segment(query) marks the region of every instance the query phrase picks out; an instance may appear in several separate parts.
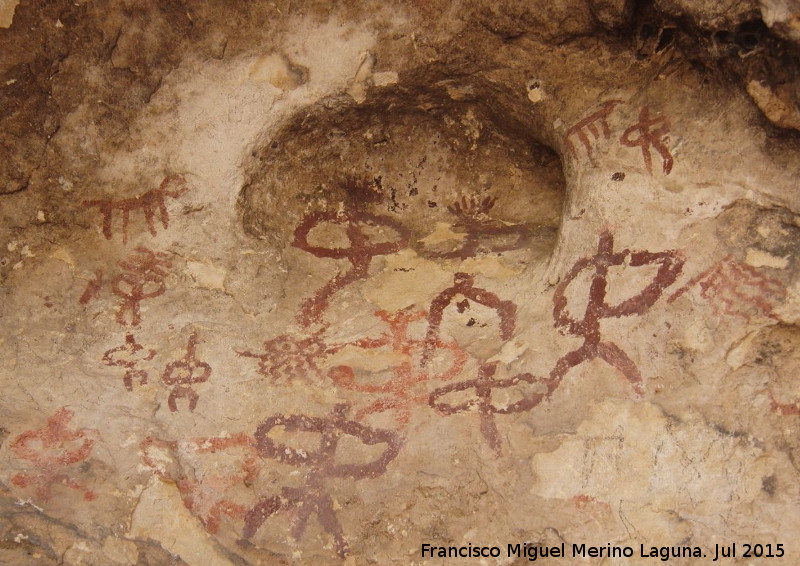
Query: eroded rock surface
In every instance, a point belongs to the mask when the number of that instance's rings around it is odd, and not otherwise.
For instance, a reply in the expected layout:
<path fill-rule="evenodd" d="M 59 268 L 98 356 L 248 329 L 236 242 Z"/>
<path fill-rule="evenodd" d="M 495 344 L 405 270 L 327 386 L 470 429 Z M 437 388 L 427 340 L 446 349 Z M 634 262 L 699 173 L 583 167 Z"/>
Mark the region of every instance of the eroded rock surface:
<path fill-rule="evenodd" d="M 9 27 L 0 29 L 0 152 L 0 381 L 0 561 L 4 564 L 458 564 L 464 559 L 421 556 L 421 546 L 499 546 L 503 553 L 485 564 L 529 564 L 507 554 L 507 544 L 566 545 L 569 557 L 544 563 L 639 564 L 639 546 L 690 548 L 709 556 L 672 558 L 674 565 L 710 562 L 719 543 L 782 544 L 784 559 L 751 558 L 753 565 L 797 562 L 800 391 L 795 373 L 800 349 L 800 231 L 797 6 L 790 2 L 601 1 L 413 3 L 323 2 L 22 2 L 0 5 Z M 638 557 L 571 559 L 571 544 L 630 546 Z"/>

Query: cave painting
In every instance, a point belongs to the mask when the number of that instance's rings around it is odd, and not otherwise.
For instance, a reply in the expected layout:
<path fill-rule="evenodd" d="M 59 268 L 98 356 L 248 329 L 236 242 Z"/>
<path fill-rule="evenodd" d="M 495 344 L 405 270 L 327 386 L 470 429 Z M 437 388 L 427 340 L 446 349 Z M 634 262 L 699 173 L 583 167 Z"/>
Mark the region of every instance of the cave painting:
<path fill-rule="evenodd" d="M 156 351 L 152 349 L 147 350 L 140 344 L 136 340 L 133 334 L 126 334 L 125 343 L 121 345 L 110 349 L 105 352 L 102 359 L 105 365 L 112 367 L 125 367 L 126 371 L 123 377 L 123 384 L 128 391 L 132 391 L 134 379 L 141 385 L 147 384 L 148 379 L 148 375 L 147 371 L 135 368 L 140 361 L 151 361 L 156 354 Z"/>
<path fill-rule="evenodd" d="M 252 486 L 261 472 L 262 464 L 257 452 L 254 438 L 243 433 L 233 435 L 200 437 L 180 442 L 163 440 L 156 437 L 147 437 L 140 445 L 143 462 L 152 469 L 162 480 L 175 483 L 180 493 L 185 506 L 199 517 L 210 534 L 217 534 L 224 516 L 236 521 L 243 521 L 252 503 L 248 497 L 252 490 Z M 178 453 L 204 456 L 214 461 L 204 467 L 194 467 L 188 475 L 176 461 Z"/>
<path fill-rule="evenodd" d="M 510 378 L 495 381 L 494 377 L 499 361 L 483 363 L 478 370 L 478 375 L 475 379 L 451 384 L 434 390 L 429 397 L 429 405 L 442 414 L 447 416 L 469 411 L 476 406 L 480 415 L 480 431 L 487 442 L 495 451 L 499 451 L 501 446 L 499 433 L 495 420 L 495 414 L 509 414 L 528 411 L 541 403 L 545 395 L 543 391 L 537 391 L 523 395 L 521 399 L 515 402 L 499 407 L 492 402 L 492 394 L 494 390 L 514 387 L 522 383 L 535 384 L 545 381 L 528 373 L 519 374 Z M 464 391 L 474 389 L 477 397 L 455 405 L 439 401 L 443 396 Z"/>
<path fill-rule="evenodd" d="M 264 342 L 264 353 L 256 353 L 248 351 L 237 351 L 238 356 L 258 359 L 259 373 L 265 377 L 269 377 L 274 384 L 280 381 L 290 382 L 296 379 L 323 378 L 323 373 L 320 364 L 333 350 L 321 340 L 325 327 L 308 336 L 302 337 L 283 335 Z"/>
<path fill-rule="evenodd" d="M 548 382 L 548 396 L 557 386 L 570 369 L 584 362 L 599 358 L 618 370 L 631 384 L 635 392 L 640 395 L 644 393 L 642 378 L 638 368 L 628 355 L 613 342 L 601 340 L 600 321 L 604 319 L 643 314 L 657 301 L 667 287 L 673 284 L 681 272 L 684 261 L 676 250 L 662 252 L 632 251 L 624 249 L 615 253 L 613 237 L 607 230 L 600 235 L 597 254 L 578 260 L 556 288 L 553 299 L 554 304 L 553 315 L 556 327 L 564 333 L 585 339 L 583 345 L 577 349 L 566 354 L 559 359 L 550 374 Z M 649 284 L 637 294 L 616 305 L 608 305 L 606 301 L 608 268 L 623 265 L 629 268 L 652 265 L 657 265 L 658 269 Z M 592 270 L 588 304 L 583 317 L 579 320 L 572 318 L 567 308 L 566 288 L 585 270 Z"/>
<path fill-rule="evenodd" d="M 577 122 L 566 131 L 565 138 L 567 146 L 572 154 L 577 157 L 578 151 L 570 137 L 575 137 L 584 147 L 588 156 L 592 157 L 592 144 L 587 132 L 591 134 L 595 139 L 599 139 L 601 131 L 605 139 L 609 139 L 611 134 L 608 118 L 614 110 L 616 106 L 624 102 L 620 100 L 610 100 L 602 104 L 601 108 L 593 113 Z M 599 123 L 601 130 L 596 129 Z"/>
<path fill-rule="evenodd" d="M 173 386 L 168 399 L 168 404 L 170 411 L 177 412 L 177 399 L 188 398 L 190 412 L 195 410 L 199 397 L 191 385 L 208 381 L 213 369 L 209 364 L 198 360 L 196 356 L 196 347 L 198 340 L 198 333 L 194 332 L 189 338 L 186 350 L 186 354 L 183 358 L 169 363 L 165 368 L 161 381 L 168 386 Z"/>
<path fill-rule="evenodd" d="M 409 336 L 409 325 L 414 322 L 425 319 L 427 312 L 407 309 L 394 313 L 379 311 L 375 314 L 388 325 L 390 331 L 377 338 L 356 340 L 353 345 L 366 349 L 376 349 L 388 346 L 394 354 L 398 354 L 403 361 L 391 369 L 393 377 L 381 383 L 359 383 L 352 368 L 348 366 L 336 366 L 329 371 L 329 376 L 336 385 L 355 391 L 381 396 L 366 407 L 358 411 L 355 416 L 357 420 L 363 419 L 366 415 L 391 410 L 395 412 L 397 424 L 408 425 L 411 405 L 424 404 L 427 400 L 427 394 L 415 392 L 415 386 L 424 382 L 436 380 L 446 381 L 452 379 L 462 371 L 469 355 L 454 342 L 445 342 L 435 339 L 433 346 L 439 352 L 448 351 L 450 355 L 446 366 L 437 372 L 428 371 L 421 369 L 421 358 L 426 342 Z"/>
<path fill-rule="evenodd" d="M 320 417 L 301 415 L 278 415 L 268 418 L 258 426 L 255 435 L 258 453 L 261 457 L 305 469 L 304 485 L 300 487 L 282 487 L 279 494 L 263 498 L 246 513 L 242 544 L 247 544 L 267 519 L 280 511 L 292 511 L 291 531 L 293 537 L 298 540 L 305 531 L 309 518 L 315 513 L 323 530 L 332 536 L 337 554 L 344 558 L 350 551 L 336 512 L 333 500 L 326 488 L 326 479 L 347 478 L 357 481 L 382 475 L 391 461 L 398 455 L 401 444 L 400 437 L 394 431 L 372 428 L 346 418 L 347 406 L 338 404 L 328 416 Z M 342 454 L 337 458 L 338 441 L 348 435 L 366 445 L 386 445 L 381 455 L 366 463 L 341 463 Z M 285 433 L 315 433 L 319 435 L 319 443 L 316 450 L 308 451 L 276 442 L 268 434 L 277 427 L 281 427 Z"/>
<path fill-rule="evenodd" d="M 671 126 L 669 118 L 665 116 L 651 116 L 649 107 L 643 105 L 640 109 L 637 122 L 626 128 L 619 138 L 619 142 L 622 146 L 641 149 L 644 164 L 649 175 L 653 175 L 653 159 L 651 150 L 655 150 L 662 159 L 662 171 L 666 176 L 672 171 L 674 160 L 666 141 Z M 609 100 L 602 105 L 600 109 L 582 119 L 566 130 L 564 138 L 566 145 L 574 157 L 578 157 L 578 151 L 572 139 L 579 141 L 586 151 L 588 157 L 592 158 L 593 146 L 589 134 L 596 140 L 600 139 L 601 132 L 606 141 L 611 138 L 611 129 L 608 120 L 618 104 L 625 104 L 620 100 Z"/>
<path fill-rule="evenodd" d="M 408 230 L 393 218 L 383 215 L 376 215 L 359 209 L 351 204 L 346 204 L 344 210 L 311 212 L 305 216 L 295 230 L 293 245 L 320 258 L 347 259 L 352 267 L 347 271 L 336 275 L 310 298 L 303 302 L 298 318 L 299 322 L 305 326 L 319 322 L 333 295 L 345 287 L 360 279 L 366 278 L 373 257 L 395 253 L 406 247 L 408 243 Z M 348 247 L 329 247 L 314 245 L 309 242 L 309 236 L 313 229 L 324 224 L 343 226 L 349 243 Z M 394 232 L 394 238 L 384 241 L 370 241 L 370 231 L 385 229 Z"/>
<path fill-rule="evenodd" d="M 27 461 L 33 464 L 33 469 L 18 473 L 10 479 L 13 485 L 23 488 L 36 486 L 35 494 L 37 498 L 47 502 L 52 496 L 53 485 L 61 485 L 82 492 L 86 501 L 96 499 L 95 493 L 76 482 L 68 473 L 71 467 L 85 461 L 90 456 L 94 444 L 100 437 L 98 430 L 89 428 L 70 430 L 67 426 L 75 413 L 63 407 L 49 418 L 45 427 L 24 432 L 15 438 L 11 445 L 11 449 L 18 459 Z"/>
<path fill-rule="evenodd" d="M 644 106 L 640 111 L 638 122 L 625 130 L 620 139 L 620 143 L 629 147 L 640 147 L 645 165 L 649 174 L 653 176 L 652 157 L 650 151 L 651 147 L 658 152 L 662 159 L 662 171 L 666 176 L 671 172 L 674 161 L 670 151 L 663 139 L 670 132 L 670 122 L 668 118 L 662 116 L 651 118 L 648 107 Z"/>
<path fill-rule="evenodd" d="M 462 295 L 464 299 L 456 303 L 456 307 L 460 313 L 468 308 L 470 300 L 495 310 L 500 318 L 500 336 L 502 340 L 507 340 L 512 336 L 516 322 L 516 306 L 512 301 L 502 300 L 496 295 L 484 289 L 474 286 L 474 275 L 461 272 L 457 272 L 454 277 L 454 284 L 440 293 L 432 302 L 428 316 L 428 329 L 425 341 L 425 347 L 422 360 L 423 366 L 429 362 L 433 353 L 438 348 L 440 328 L 445 309 L 449 307 L 457 296 Z"/>
<path fill-rule="evenodd" d="M 180 175 L 171 175 L 164 178 L 158 189 L 153 189 L 135 197 L 118 200 L 109 199 L 84 201 L 83 205 L 88 208 L 98 208 L 103 217 L 103 235 L 108 240 L 112 239 L 112 222 L 115 211 L 121 211 L 122 219 L 122 241 L 125 246 L 128 240 L 128 228 L 131 210 L 142 210 L 150 234 L 154 237 L 157 233 L 155 222 L 156 211 L 163 228 L 167 229 L 169 225 L 169 217 L 165 202 L 166 197 L 177 198 L 189 191 L 185 178 Z M 176 187 L 172 190 L 167 190 L 171 187 Z"/>
<path fill-rule="evenodd" d="M 458 219 L 452 226 L 457 230 L 463 230 L 464 236 L 462 245 L 457 249 L 445 252 L 439 252 L 424 249 L 424 241 L 419 242 L 421 254 L 429 258 L 446 259 L 466 259 L 475 256 L 479 253 L 498 253 L 522 248 L 529 240 L 531 236 L 529 229 L 523 225 L 512 225 L 489 218 L 488 214 L 494 206 L 497 198 L 489 196 L 481 198 L 472 194 L 469 198 L 464 196 L 447 207 L 448 211 Z"/>
<path fill-rule="evenodd" d="M 765 275 L 752 266 L 734 260 L 731 256 L 727 256 L 692 279 L 669 297 L 668 302 L 673 302 L 695 285 L 699 285 L 701 290 L 700 295 L 709 302 L 715 313 L 743 317 L 749 321 L 752 316 L 762 316 L 777 319 L 773 311 L 775 305 L 783 303 L 786 297 L 786 288 L 781 282 Z"/>

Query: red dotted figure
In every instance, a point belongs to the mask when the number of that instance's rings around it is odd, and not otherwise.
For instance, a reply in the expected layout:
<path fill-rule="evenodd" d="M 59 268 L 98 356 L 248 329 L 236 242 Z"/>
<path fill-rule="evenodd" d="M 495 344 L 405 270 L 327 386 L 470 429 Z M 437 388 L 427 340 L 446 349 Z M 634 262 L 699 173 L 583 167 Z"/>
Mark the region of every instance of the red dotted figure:
<path fill-rule="evenodd" d="M 199 437 L 188 441 L 168 441 L 149 436 L 141 443 L 142 459 L 162 479 L 176 484 L 186 507 L 200 518 L 209 533 L 216 534 L 219 530 L 224 515 L 236 521 L 243 521 L 251 505 L 244 503 L 240 494 L 249 492 L 260 473 L 262 466 L 256 447 L 255 438 L 242 433 L 226 436 Z M 207 468 L 194 469 L 188 475 L 178 463 L 177 456 L 180 452 L 185 455 L 217 455 L 220 465 L 211 465 Z M 217 470 L 232 466 L 232 471 L 226 473 Z"/>
<path fill-rule="evenodd" d="M 664 137 L 670 132 L 670 122 L 668 118 L 661 116 L 651 119 L 648 108 L 644 106 L 640 112 L 638 122 L 624 131 L 620 139 L 620 143 L 629 147 L 640 147 L 647 171 L 651 175 L 653 174 L 652 165 L 652 157 L 650 151 L 651 146 L 659 153 L 662 159 L 662 171 L 666 176 L 671 172 L 674 161 L 672 155 L 664 141 Z"/>
<path fill-rule="evenodd" d="M 401 445 L 400 437 L 394 431 L 372 428 L 346 418 L 347 405 L 336 405 L 331 414 L 325 417 L 318 417 L 302 415 L 276 415 L 265 420 L 256 430 L 255 437 L 259 456 L 294 466 L 302 466 L 305 470 L 304 486 L 298 487 L 282 487 L 279 495 L 263 498 L 246 514 L 243 538 L 239 543 L 245 546 L 269 517 L 281 511 L 292 511 L 291 531 L 294 538 L 299 539 L 305 531 L 309 518 L 315 513 L 322 528 L 333 537 L 337 554 L 345 558 L 349 553 L 349 547 L 334 507 L 334 503 L 325 485 L 327 479 L 344 478 L 358 480 L 378 477 L 384 473 L 389 463 L 398 455 Z M 341 454 L 337 456 L 338 445 L 344 436 L 349 436 L 368 446 L 385 444 L 386 448 L 377 458 L 366 463 L 343 463 Z M 285 433 L 315 433 L 319 435 L 318 448 L 314 451 L 299 450 L 275 441 L 268 434 L 276 427 L 282 427 Z"/>
<path fill-rule="evenodd" d="M 141 321 L 140 304 L 142 300 L 156 297 L 162 295 L 166 289 L 165 279 L 168 275 L 166 268 L 173 266 L 166 253 L 160 252 L 155 252 L 143 247 L 138 247 L 135 254 L 122 261 L 118 262 L 123 272 L 115 276 L 111 282 L 112 292 L 122 299 L 117 313 L 116 320 L 120 325 L 127 326 L 126 313 L 129 313 L 130 326 L 138 326 Z"/>
<path fill-rule="evenodd" d="M 158 189 L 154 189 L 135 197 L 121 200 L 113 200 L 109 199 L 84 201 L 83 205 L 88 208 L 98 208 L 103 216 L 103 236 L 110 241 L 112 237 L 112 223 L 114 211 L 122 211 L 122 224 L 123 244 L 126 245 L 128 240 L 128 227 L 131 210 L 138 210 L 142 211 L 150 233 L 154 237 L 157 233 L 155 222 L 155 216 L 157 211 L 163 228 L 167 229 L 169 225 L 169 217 L 165 202 L 166 197 L 178 198 L 188 191 L 186 180 L 181 175 L 172 175 L 165 178 Z M 177 186 L 175 191 L 166 190 L 171 186 Z"/>
<path fill-rule="evenodd" d="M 377 215 L 356 209 L 352 204 L 343 211 L 315 212 L 307 214 L 296 228 L 293 245 L 320 258 L 347 259 L 352 267 L 347 271 L 336 275 L 310 298 L 303 302 L 298 319 L 305 327 L 320 321 L 323 313 L 328 308 L 331 297 L 340 290 L 358 280 L 367 277 L 372 259 L 376 256 L 394 254 L 408 245 L 408 231 L 393 218 L 383 215 Z M 323 224 L 344 225 L 349 245 L 341 248 L 318 246 L 309 243 L 308 236 L 313 229 Z M 371 241 L 370 232 L 385 229 L 394 232 L 394 238 L 384 241 Z"/>
<path fill-rule="evenodd" d="M 520 374 L 508 379 L 495 380 L 494 376 L 499 362 L 482 363 L 479 369 L 477 379 L 454 383 L 437 389 L 430 394 L 428 402 L 430 406 L 446 416 L 469 411 L 476 407 L 480 415 L 480 430 L 487 442 L 495 451 L 499 451 L 501 446 L 500 438 L 494 415 L 501 414 L 510 414 L 527 411 L 540 404 L 544 397 L 544 392 L 536 391 L 511 404 L 500 407 L 492 403 L 492 394 L 494 390 L 515 387 L 522 383 L 533 385 L 546 381 L 528 373 Z M 475 390 L 477 399 L 471 399 L 456 405 L 440 402 L 439 399 L 451 393 L 459 393 L 471 389 Z"/>
<path fill-rule="evenodd" d="M 66 472 L 72 466 L 86 460 L 92 452 L 93 446 L 100 436 L 97 429 L 82 428 L 72 431 L 66 427 L 75 414 L 64 406 L 49 418 L 45 428 L 23 432 L 11 444 L 11 449 L 19 459 L 31 462 L 35 466 L 32 470 L 18 473 L 11 478 L 13 484 L 22 488 L 36 486 L 36 496 L 43 501 L 48 501 L 52 495 L 52 485 L 59 484 L 84 493 L 84 500 L 92 500 L 96 498 L 95 494 L 72 479 Z"/>
<path fill-rule="evenodd" d="M 321 378 L 323 374 L 319 364 L 333 350 L 322 341 L 323 328 L 309 336 L 300 338 L 288 335 L 282 335 L 269 341 L 264 342 L 264 354 L 258 354 L 248 351 L 241 351 L 236 354 L 242 357 L 250 357 L 258 359 L 259 373 L 265 377 L 269 377 L 274 384 L 283 379 L 290 382 L 296 379 Z"/>
<path fill-rule="evenodd" d="M 617 252 L 613 250 L 613 236 L 607 231 L 600 235 L 597 253 L 592 257 L 578 260 L 557 287 L 553 298 L 555 326 L 563 332 L 584 338 L 584 344 L 578 349 L 568 353 L 559 359 L 550 374 L 548 386 L 548 395 L 556 388 L 568 370 L 586 361 L 600 358 L 622 373 L 639 395 L 644 393 L 642 378 L 637 367 L 624 351 L 612 342 L 602 340 L 600 332 L 601 319 L 644 314 L 657 300 L 668 286 L 673 284 L 681 272 L 684 261 L 675 250 L 655 253 L 644 251 L 632 252 L 626 249 Z M 638 294 L 616 305 L 606 304 L 608 268 L 623 265 L 630 267 L 658 265 L 658 269 L 652 281 Z M 567 299 L 565 293 L 568 286 L 585 270 L 592 271 L 588 303 L 583 318 L 579 320 L 572 318 L 567 310 Z"/>
<path fill-rule="evenodd" d="M 162 377 L 163 384 L 174 386 L 168 398 L 168 404 L 170 411 L 177 412 L 177 399 L 186 397 L 189 401 L 189 410 L 193 411 L 196 407 L 199 397 L 192 387 L 193 384 L 205 382 L 209 379 L 213 368 L 207 363 L 198 361 L 196 357 L 196 345 L 198 341 L 197 332 L 190 336 L 187 346 L 187 354 L 182 358 L 167 364 Z"/>
<path fill-rule="evenodd" d="M 393 378 L 378 384 L 359 383 L 352 368 L 345 366 L 340 366 L 330 369 L 329 376 L 337 385 L 359 392 L 385 395 L 356 413 L 356 419 L 361 420 L 367 415 L 391 410 L 395 411 L 397 423 L 404 425 L 409 423 L 411 405 L 427 402 L 427 395 L 415 391 L 415 385 L 432 380 L 450 380 L 461 372 L 468 359 L 468 354 L 454 342 L 446 343 L 438 340 L 432 345 L 439 351 L 449 351 L 451 360 L 447 367 L 441 371 L 434 373 L 421 369 L 421 356 L 426 342 L 409 337 L 409 325 L 426 317 L 425 311 L 415 312 L 404 310 L 394 313 L 379 311 L 375 314 L 389 325 L 389 331 L 376 339 L 368 339 L 357 341 L 354 345 L 367 349 L 375 349 L 389 346 L 392 352 L 401 355 L 404 361 L 392 368 Z"/>
<path fill-rule="evenodd" d="M 144 347 L 137 342 L 133 334 L 127 333 L 124 344 L 106 351 L 103 356 L 103 361 L 107 366 L 114 367 L 124 367 L 126 370 L 123 380 L 124 386 L 128 391 L 132 391 L 134 379 L 138 380 L 139 384 L 143 385 L 147 384 L 148 374 L 145 370 L 139 370 L 135 369 L 139 361 L 151 361 L 156 354 L 156 351 L 152 349 L 146 351 Z"/>

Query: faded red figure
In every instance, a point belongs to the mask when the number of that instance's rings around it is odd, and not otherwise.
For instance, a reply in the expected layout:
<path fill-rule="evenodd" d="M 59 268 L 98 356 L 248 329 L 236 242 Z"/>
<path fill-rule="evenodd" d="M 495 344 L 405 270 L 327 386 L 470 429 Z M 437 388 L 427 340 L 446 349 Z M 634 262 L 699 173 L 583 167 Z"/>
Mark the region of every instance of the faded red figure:
<path fill-rule="evenodd" d="M 336 553 L 345 558 L 349 553 L 349 548 L 336 512 L 333 500 L 326 487 L 326 480 L 340 478 L 359 480 L 378 477 L 384 473 L 389 463 L 398 455 L 401 445 L 400 437 L 394 431 L 372 428 L 346 418 L 347 405 L 336 405 L 330 415 L 323 417 L 300 415 L 276 415 L 265 420 L 257 429 L 255 435 L 259 456 L 285 464 L 305 468 L 303 485 L 299 487 L 283 487 L 278 494 L 261 499 L 246 515 L 243 537 L 239 544 L 246 545 L 267 519 L 280 511 L 292 512 L 290 523 L 293 537 L 298 540 L 305 531 L 309 518 L 315 513 L 322 528 L 333 537 Z M 387 445 L 379 457 L 365 463 L 347 463 L 347 454 L 337 454 L 339 442 L 348 436 L 368 446 Z M 319 435 L 318 448 L 314 451 L 308 451 L 276 442 L 268 435 L 275 427 L 282 427 L 284 433 L 314 433 Z"/>
<path fill-rule="evenodd" d="M 33 469 L 18 473 L 11 478 L 11 483 L 22 488 L 36 486 L 35 496 L 45 502 L 51 498 L 53 485 L 61 485 L 82 492 L 85 500 L 92 500 L 97 497 L 92 491 L 82 486 L 69 475 L 70 468 L 86 460 L 91 453 L 95 442 L 100 438 L 99 430 L 87 428 L 71 430 L 66 427 L 75 414 L 64 406 L 49 418 L 45 428 L 23 432 L 11 444 L 11 449 L 18 458 L 33 463 Z"/>
<path fill-rule="evenodd" d="M 730 316 L 741 316 L 749 321 L 752 316 L 764 316 L 778 320 L 772 309 L 776 306 L 784 303 L 786 296 L 786 288 L 780 281 L 768 277 L 752 266 L 739 262 L 728 256 L 718 262 L 692 279 L 669 298 L 668 302 L 673 302 L 693 286 L 699 284 L 702 297 L 709 301 L 715 313 L 723 313 Z"/>
<path fill-rule="evenodd" d="M 516 306 L 512 301 L 502 300 L 492 292 L 474 286 L 474 276 L 467 273 L 459 272 L 454 275 L 454 284 L 440 293 L 432 302 L 428 317 L 428 328 L 422 362 L 423 366 L 428 363 L 439 342 L 440 327 L 445 311 L 459 295 L 465 298 L 456 304 L 457 311 L 462 312 L 469 307 L 469 301 L 473 301 L 496 311 L 500 319 L 499 333 L 502 340 L 509 340 L 514 332 L 516 321 Z"/>
<path fill-rule="evenodd" d="M 123 271 L 112 279 L 111 284 L 113 293 L 122 299 L 116 319 L 119 324 L 126 325 L 126 312 L 130 312 L 130 326 L 137 326 L 141 323 L 140 304 L 142 300 L 156 297 L 162 295 L 166 289 L 165 279 L 168 274 L 165 269 L 172 266 L 169 256 L 162 252 L 155 252 L 143 247 L 138 247 L 135 254 L 129 256 L 126 260 L 117 262 Z"/>
<path fill-rule="evenodd" d="M 206 382 L 211 375 L 212 369 L 209 364 L 198 360 L 196 356 L 196 346 L 198 342 L 198 334 L 195 332 L 189 337 L 186 354 L 183 358 L 169 363 L 165 368 L 162 378 L 164 384 L 173 386 L 168 399 L 168 405 L 171 412 L 177 412 L 177 399 L 186 397 L 189 401 L 189 410 L 194 411 L 200 396 L 192 388 L 192 384 Z"/>
<path fill-rule="evenodd" d="M 668 118 L 662 116 L 651 118 L 648 107 L 644 106 L 641 109 L 637 123 L 625 130 L 620 139 L 620 143 L 629 147 L 640 147 L 647 171 L 651 175 L 653 174 L 652 165 L 651 147 L 659 153 L 662 159 L 662 171 L 666 176 L 671 172 L 674 162 L 672 154 L 663 139 L 670 133 L 670 122 Z"/>
<path fill-rule="evenodd" d="M 253 485 L 262 468 L 261 460 L 258 455 L 254 438 L 243 433 L 226 436 L 199 437 L 186 441 L 168 441 L 148 436 L 141 444 L 142 460 L 162 479 L 176 484 L 186 507 L 200 518 L 208 532 L 216 535 L 224 515 L 235 521 L 243 521 L 252 504 L 250 500 Z M 184 466 L 179 465 L 179 457 L 192 461 Z M 203 460 L 207 465 L 195 464 L 194 459 Z M 184 468 L 191 469 L 190 473 L 185 473 Z"/>
<path fill-rule="evenodd" d="M 528 373 L 519 374 L 511 378 L 496 381 L 494 377 L 499 361 L 481 364 L 476 379 L 451 384 L 437 389 L 430 394 L 428 402 L 430 406 L 446 416 L 470 411 L 476 406 L 480 416 L 480 431 L 490 446 L 497 452 L 501 447 L 500 437 L 495 420 L 495 414 L 509 414 L 528 411 L 541 403 L 545 395 L 543 386 L 541 391 L 535 390 L 528 393 L 516 402 L 499 407 L 492 402 L 492 394 L 494 390 L 515 387 L 523 383 L 533 385 L 546 382 L 545 380 Z M 474 388 L 477 397 L 455 405 L 438 401 L 443 397 L 453 393 L 459 393 Z"/>
<path fill-rule="evenodd" d="M 156 351 L 152 349 L 147 350 L 140 344 L 136 340 L 133 334 L 127 333 L 124 344 L 108 350 L 103 354 L 103 361 L 105 365 L 112 367 L 125 367 L 126 371 L 123 378 L 123 382 L 125 387 L 128 391 L 132 391 L 134 379 L 137 379 L 140 385 L 144 385 L 147 383 L 148 373 L 144 370 L 136 369 L 136 365 L 141 361 L 151 361 L 156 354 Z"/>
<path fill-rule="evenodd" d="M 623 100 L 610 100 L 602 104 L 600 109 L 585 118 L 581 119 L 567 130 L 565 136 L 565 141 L 571 153 L 576 157 L 578 156 L 577 149 L 570 138 L 574 136 L 584 147 L 588 156 L 592 157 L 592 145 L 589 137 L 586 131 L 592 135 L 594 139 L 599 139 L 601 132 L 605 139 L 609 139 L 611 134 L 608 119 L 610 115 L 618 104 L 622 104 Z M 597 123 L 602 128 L 598 131 Z"/>
<path fill-rule="evenodd" d="M 496 202 L 496 198 L 488 196 L 481 199 L 473 195 L 468 198 L 464 196 L 458 201 L 447 207 L 448 211 L 458 219 L 453 227 L 464 232 L 463 244 L 457 249 L 445 252 L 432 251 L 424 249 L 424 242 L 420 241 L 421 253 L 427 257 L 447 259 L 459 258 L 463 259 L 474 257 L 480 253 L 498 253 L 522 248 L 530 240 L 531 234 L 528 228 L 523 225 L 512 225 L 489 218 L 488 214 Z"/>
<path fill-rule="evenodd" d="M 126 245 L 128 240 L 128 228 L 131 210 L 141 210 L 143 214 L 151 235 L 156 236 L 155 217 L 157 211 L 162 227 L 167 230 L 169 223 L 169 217 L 165 202 L 166 197 L 177 198 L 189 191 L 185 178 L 179 175 L 166 176 L 158 189 L 154 189 L 135 197 L 126 199 L 116 200 L 109 199 L 84 201 L 83 205 L 88 208 L 98 208 L 103 216 L 103 236 L 110 241 L 112 237 L 112 227 L 113 213 L 121 210 L 122 218 L 122 224 L 123 244 Z M 176 187 L 175 191 L 167 189 L 172 186 Z"/>
<path fill-rule="evenodd" d="M 295 230 L 293 245 L 320 258 L 345 259 L 350 263 L 350 269 L 343 273 L 339 273 L 302 304 L 297 320 L 306 327 L 320 321 L 324 311 L 328 308 L 331 297 L 340 290 L 358 280 L 367 277 L 372 259 L 376 256 L 393 254 L 407 247 L 409 234 L 407 229 L 390 216 L 373 214 L 365 210 L 366 203 L 377 198 L 377 194 L 371 190 L 369 181 L 351 180 L 347 182 L 349 198 L 342 210 L 313 212 L 305 215 Z M 309 244 L 309 234 L 316 228 L 325 224 L 343 227 L 348 241 L 348 247 L 329 247 Z"/>
<path fill-rule="evenodd" d="M 290 382 L 296 379 L 321 378 L 323 374 L 318 364 L 328 355 L 332 352 L 332 348 L 326 345 L 322 339 L 322 334 L 326 328 L 322 328 L 309 336 L 299 338 L 294 336 L 284 335 L 264 342 L 264 354 L 258 354 L 248 351 L 237 351 L 237 355 L 244 357 L 251 357 L 259 360 L 259 373 L 265 377 L 270 377 L 272 382 L 276 383 L 282 379 Z"/>
<path fill-rule="evenodd" d="M 644 393 L 642 377 L 636 365 L 615 343 L 601 340 L 600 323 L 601 319 L 644 314 L 657 300 L 668 286 L 673 284 L 681 272 L 684 262 L 676 250 L 653 253 L 645 251 L 631 251 L 627 249 L 615 252 L 612 233 L 606 231 L 600 235 L 597 252 L 594 256 L 578 260 L 557 287 L 553 298 L 555 326 L 565 333 L 584 338 L 584 344 L 579 348 L 561 357 L 550 374 L 548 382 L 548 395 L 556 389 L 564 375 L 572 368 L 586 361 L 600 358 L 622 373 L 639 395 Z M 638 294 L 616 305 L 606 304 L 608 268 L 623 265 L 629 268 L 658 264 L 658 270 L 650 283 Z M 567 299 L 565 293 L 568 286 L 585 270 L 592 270 L 588 304 L 582 319 L 573 319 L 567 309 Z"/>
<path fill-rule="evenodd" d="M 391 410 L 395 411 L 397 423 L 404 425 L 409 423 L 411 405 L 426 403 L 428 395 L 418 391 L 414 387 L 421 383 L 434 380 L 450 380 L 460 373 L 468 360 L 468 354 L 454 342 L 446 343 L 438 340 L 432 345 L 439 351 L 447 351 L 451 354 L 447 366 L 436 372 L 421 370 L 421 358 L 426 342 L 409 337 L 409 325 L 426 317 L 425 311 L 412 312 L 407 309 L 394 313 L 379 311 L 375 314 L 389 326 L 389 332 L 375 339 L 365 339 L 354 342 L 355 346 L 367 349 L 376 349 L 389 347 L 392 352 L 401 356 L 403 361 L 391 369 L 393 377 L 381 383 L 359 383 L 352 368 L 345 366 L 334 367 L 329 372 L 329 376 L 337 385 L 359 392 L 384 395 L 356 413 L 356 419 L 361 420 L 367 415 Z"/>

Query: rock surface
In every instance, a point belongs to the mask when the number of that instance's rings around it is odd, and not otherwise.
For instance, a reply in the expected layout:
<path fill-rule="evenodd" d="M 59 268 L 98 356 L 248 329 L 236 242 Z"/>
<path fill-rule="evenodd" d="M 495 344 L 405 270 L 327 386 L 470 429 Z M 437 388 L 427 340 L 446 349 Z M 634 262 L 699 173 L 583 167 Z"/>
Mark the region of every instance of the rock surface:
<path fill-rule="evenodd" d="M 797 6 L 791 2 L 584 1 L 465 2 L 88 2 L 2 3 L 0 37 L 0 386 L 0 563 L 12 565 L 462 564 L 465 559 L 422 555 L 421 546 L 498 546 L 501 556 L 478 560 L 483 564 L 526 564 L 526 556 L 508 556 L 508 545 L 565 546 L 568 557 L 539 559 L 546 564 L 651 564 L 640 550 L 689 549 L 671 564 L 710 564 L 717 546 L 736 544 L 739 554 L 717 564 L 793 564 L 799 560 L 800 332 L 800 230 Z M 634 557 L 572 557 L 573 544 L 634 549 Z M 744 544 L 780 547 L 784 558 L 743 557 Z"/>

